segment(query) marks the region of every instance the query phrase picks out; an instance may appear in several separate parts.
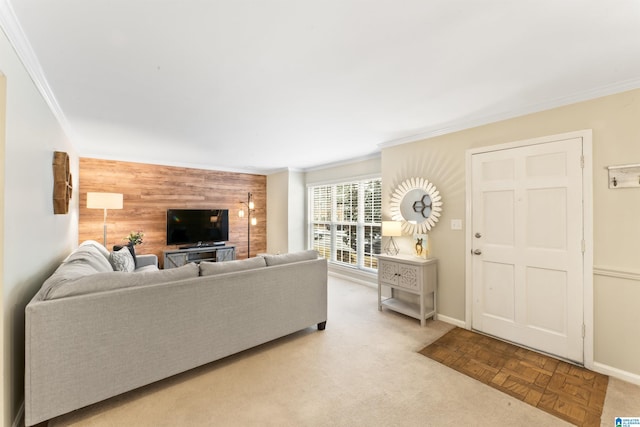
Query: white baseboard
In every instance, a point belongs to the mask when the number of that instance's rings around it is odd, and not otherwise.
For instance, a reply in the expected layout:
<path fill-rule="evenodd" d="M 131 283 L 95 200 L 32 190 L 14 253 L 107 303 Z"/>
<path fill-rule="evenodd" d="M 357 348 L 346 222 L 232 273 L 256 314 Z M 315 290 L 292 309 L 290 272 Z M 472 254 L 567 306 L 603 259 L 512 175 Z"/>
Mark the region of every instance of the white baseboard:
<path fill-rule="evenodd" d="M 24 426 L 24 411 L 25 405 L 23 400 L 22 403 L 16 416 L 12 424 L 12 427 L 19 427 Z"/>
<path fill-rule="evenodd" d="M 599 373 L 611 376 L 616 378 L 636 385 L 640 385 L 640 375 L 621 370 L 598 362 L 593 362 L 593 370 Z"/>
<path fill-rule="evenodd" d="M 342 274 L 334 270 L 329 270 L 328 275 L 344 280 L 352 282 L 370 287 L 377 288 L 377 283 L 373 282 L 369 280 L 358 278 L 350 275 Z"/>
<path fill-rule="evenodd" d="M 465 321 L 446 316 L 441 314 L 437 314 L 437 320 L 444 321 L 442 322 L 448 323 L 461 328 L 466 329 L 466 325 Z"/>

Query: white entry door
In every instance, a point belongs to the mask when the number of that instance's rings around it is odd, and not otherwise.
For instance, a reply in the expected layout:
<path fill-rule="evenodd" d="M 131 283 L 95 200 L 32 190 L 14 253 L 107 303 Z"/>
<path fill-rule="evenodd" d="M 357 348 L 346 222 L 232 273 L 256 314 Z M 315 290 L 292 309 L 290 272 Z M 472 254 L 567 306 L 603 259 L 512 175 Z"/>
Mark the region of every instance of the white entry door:
<path fill-rule="evenodd" d="M 472 181 L 472 307 L 472 328 L 485 333 L 535 349 L 581 363 L 584 359 L 583 350 L 583 285 L 583 176 L 582 137 L 475 154 L 471 155 Z"/>

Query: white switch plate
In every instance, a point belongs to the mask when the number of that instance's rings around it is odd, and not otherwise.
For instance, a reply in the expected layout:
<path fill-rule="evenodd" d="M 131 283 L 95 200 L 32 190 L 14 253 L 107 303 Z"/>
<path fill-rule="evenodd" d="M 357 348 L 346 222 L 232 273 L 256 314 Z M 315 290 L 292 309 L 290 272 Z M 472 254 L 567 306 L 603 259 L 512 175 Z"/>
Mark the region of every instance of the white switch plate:
<path fill-rule="evenodd" d="M 454 230 L 462 230 L 462 220 L 460 219 L 452 219 L 451 222 L 451 229 Z"/>

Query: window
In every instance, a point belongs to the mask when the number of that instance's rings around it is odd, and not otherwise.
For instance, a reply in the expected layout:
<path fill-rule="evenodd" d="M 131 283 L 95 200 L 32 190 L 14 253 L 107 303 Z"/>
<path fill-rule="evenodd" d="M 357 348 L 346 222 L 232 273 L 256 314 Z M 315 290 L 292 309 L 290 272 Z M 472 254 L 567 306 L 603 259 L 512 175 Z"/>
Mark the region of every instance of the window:
<path fill-rule="evenodd" d="M 380 253 L 381 245 L 381 178 L 329 185 L 314 186 L 309 188 L 310 212 L 309 220 L 311 248 L 330 261 L 363 269 L 377 269 L 377 259 L 373 255 Z"/>

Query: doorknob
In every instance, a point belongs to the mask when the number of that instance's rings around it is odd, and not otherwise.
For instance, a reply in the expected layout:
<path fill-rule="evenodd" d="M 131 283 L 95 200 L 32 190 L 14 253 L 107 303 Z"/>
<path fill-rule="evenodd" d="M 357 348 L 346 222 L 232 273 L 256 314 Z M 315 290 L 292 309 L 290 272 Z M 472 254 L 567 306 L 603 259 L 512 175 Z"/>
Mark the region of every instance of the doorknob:
<path fill-rule="evenodd" d="M 476 238 L 481 238 L 482 236 L 482 234 L 478 232 L 476 232 L 475 235 Z"/>
<path fill-rule="evenodd" d="M 474 255 L 479 255 L 483 252 L 479 249 L 475 249 L 473 252 Z"/>

